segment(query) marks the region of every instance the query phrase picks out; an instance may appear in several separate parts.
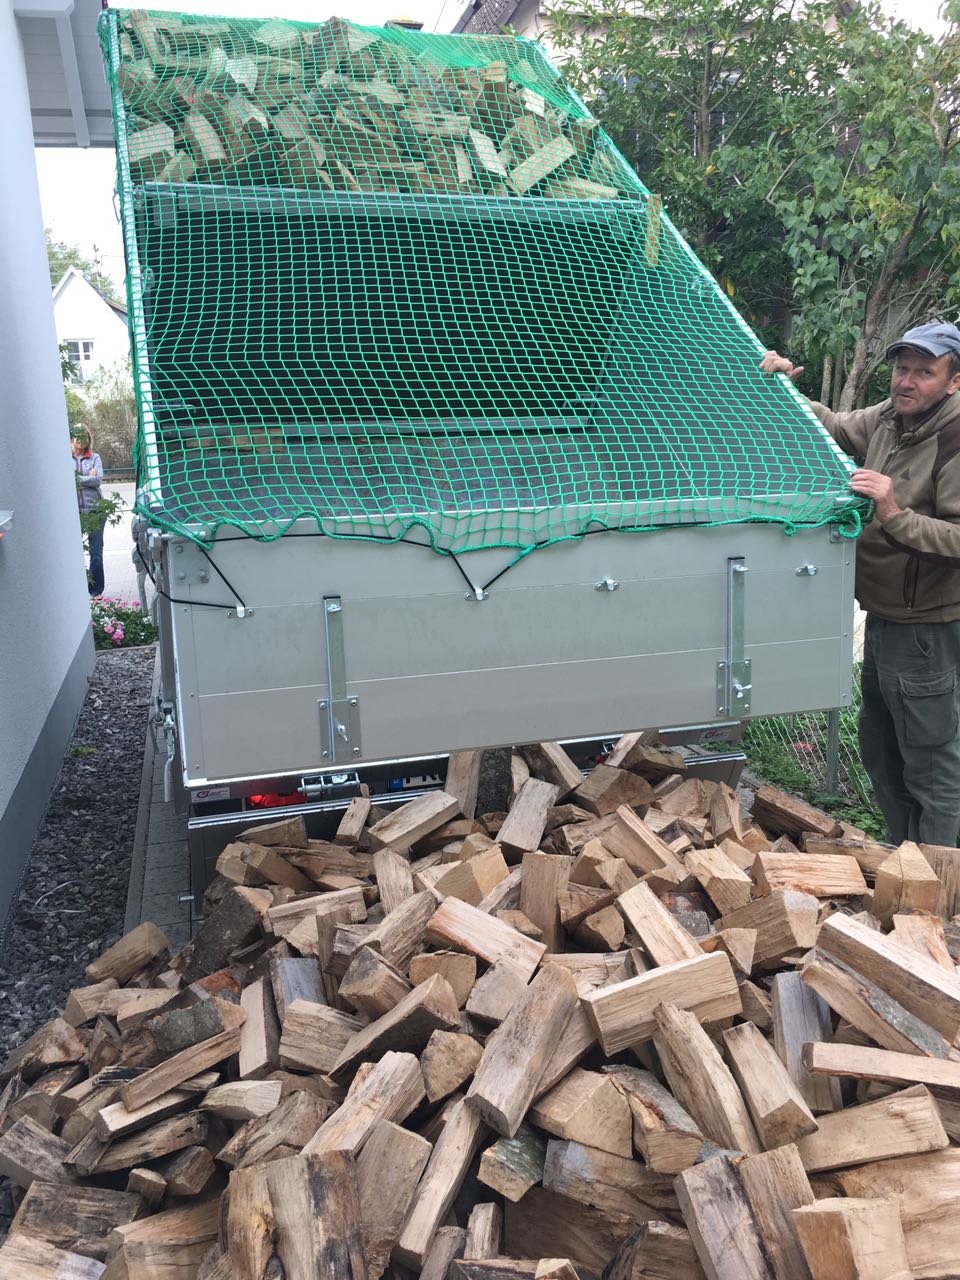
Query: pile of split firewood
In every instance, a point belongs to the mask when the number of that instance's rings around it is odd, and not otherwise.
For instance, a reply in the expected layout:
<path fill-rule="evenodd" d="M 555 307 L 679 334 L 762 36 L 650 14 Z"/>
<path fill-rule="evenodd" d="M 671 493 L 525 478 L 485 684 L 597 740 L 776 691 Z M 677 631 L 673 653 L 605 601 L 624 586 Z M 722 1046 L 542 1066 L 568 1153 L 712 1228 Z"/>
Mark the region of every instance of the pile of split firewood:
<path fill-rule="evenodd" d="M 275 20 L 259 25 L 134 11 L 123 21 L 116 74 L 127 117 L 126 153 L 134 180 L 292 186 L 344 192 L 441 193 L 480 196 L 537 196 L 573 200 L 617 199 L 623 192 L 637 196 L 642 188 L 609 145 L 597 142 L 598 124 L 537 56 L 536 66 L 518 41 L 477 39 L 468 56 L 447 37 L 411 44 L 393 32 L 355 26 L 337 17 L 314 26 Z M 485 67 L 476 65 L 487 49 L 491 59 Z"/>
<path fill-rule="evenodd" d="M 746 817 L 733 790 L 688 774 L 683 758 L 633 733 L 585 777 L 555 743 L 515 751 L 510 812 L 475 816 L 479 752 L 453 755 L 444 792 L 426 793 L 386 813 L 353 799 L 332 842 L 307 838 L 300 818 L 256 827 L 222 853 L 195 939 L 173 957 L 161 930 L 144 923 L 93 962 L 62 1013 L 8 1058 L 0 1107 L 0 1169 L 15 1185 L 18 1212 L 0 1254 L 2 1280 L 407 1280 L 696 1280 L 899 1280 L 960 1274 L 960 1052 L 960 950 L 958 849 L 880 846 L 808 805 L 764 785 Z"/>

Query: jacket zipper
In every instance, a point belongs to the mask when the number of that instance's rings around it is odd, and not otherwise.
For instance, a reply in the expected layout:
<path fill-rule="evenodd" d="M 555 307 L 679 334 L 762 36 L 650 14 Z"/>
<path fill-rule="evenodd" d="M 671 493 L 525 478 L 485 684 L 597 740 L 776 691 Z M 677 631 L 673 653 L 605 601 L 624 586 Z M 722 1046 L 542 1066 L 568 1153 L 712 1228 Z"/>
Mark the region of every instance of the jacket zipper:
<path fill-rule="evenodd" d="M 905 608 L 909 613 L 914 607 L 918 590 L 920 563 L 913 556 L 908 556 L 904 572 L 902 592 Z M 887 469 L 890 462 L 904 447 L 902 442 L 899 438 L 888 453 L 880 468 L 881 474 L 888 474 Z"/>

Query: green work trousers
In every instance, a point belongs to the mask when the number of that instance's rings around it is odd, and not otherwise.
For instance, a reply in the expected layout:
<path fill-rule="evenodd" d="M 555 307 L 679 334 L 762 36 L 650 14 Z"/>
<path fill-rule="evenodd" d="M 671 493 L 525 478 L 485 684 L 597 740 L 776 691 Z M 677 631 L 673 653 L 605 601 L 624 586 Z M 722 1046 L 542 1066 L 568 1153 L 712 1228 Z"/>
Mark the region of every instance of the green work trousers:
<path fill-rule="evenodd" d="M 960 621 L 922 624 L 896 623 L 868 615 L 866 622 L 859 735 L 862 759 L 887 824 L 887 839 L 896 845 L 906 840 L 948 846 L 956 845 L 960 818 Z"/>

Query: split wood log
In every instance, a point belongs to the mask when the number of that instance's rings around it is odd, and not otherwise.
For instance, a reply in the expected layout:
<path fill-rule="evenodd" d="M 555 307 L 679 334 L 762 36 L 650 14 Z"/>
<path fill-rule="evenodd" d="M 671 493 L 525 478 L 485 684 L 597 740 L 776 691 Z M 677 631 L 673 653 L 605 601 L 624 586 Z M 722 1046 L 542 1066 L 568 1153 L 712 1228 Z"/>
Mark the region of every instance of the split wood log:
<path fill-rule="evenodd" d="M 684 1218 L 703 1270 L 711 1280 L 772 1280 L 774 1273 L 768 1261 L 759 1232 L 744 1190 L 732 1161 L 725 1155 L 718 1155 L 680 1173 L 677 1178 L 677 1195 Z"/>
<path fill-rule="evenodd" d="M 557 965 L 549 965 L 542 969 L 485 1047 L 465 1101 L 493 1128 L 503 1136 L 514 1136 L 534 1098 L 551 1055 L 578 1003 L 577 989 L 570 972 Z"/>
<path fill-rule="evenodd" d="M 110 977 L 123 984 L 148 966 L 169 954 L 170 944 L 166 934 L 152 922 L 144 922 L 122 937 L 86 967 L 85 974 L 89 983 L 98 983 Z"/>
<path fill-rule="evenodd" d="M 373 858 L 374 870 L 385 914 L 389 914 L 404 901 L 414 895 L 414 886 L 410 863 L 393 849 L 388 847 L 376 851 Z"/>
<path fill-rule="evenodd" d="M 825 1041 L 833 1035 L 828 1007 L 812 987 L 806 985 L 797 973 L 779 973 L 771 980 L 771 994 L 774 1049 L 814 1115 L 839 1109 L 842 1104 L 839 1083 L 815 1077 L 807 1069 L 803 1060 L 803 1045 L 816 1041 Z"/>
<path fill-rule="evenodd" d="M 354 1160 L 347 1152 L 329 1152 L 274 1161 L 264 1166 L 232 1173 L 227 1221 L 228 1251 L 237 1280 L 265 1280 L 271 1272 L 271 1259 L 275 1257 L 286 1280 L 309 1280 L 322 1275 L 328 1280 L 367 1280 L 368 1272 L 364 1252 L 364 1237 Z"/>
<path fill-rule="evenodd" d="M 647 780 L 630 771 L 603 764 L 596 766 L 582 781 L 571 797 L 576 804 L 597 816 L 603 816 L 616 811 L 622 806 L 631 808 L 652 803 L 654 797 L 653 788 Z"/>
<path fill-rule="evenodd" d="M 558 897 L 567 888 L 573 859 L 566 855 L 552 855 L 533 851 L 523 853 L 521 868 L 521 887 L 520 906 L 525 915 L 539 928 L 542 940 L 550 951 L 559 950 L 562 934 Z"/>
<path fill-rule="evenodd" d="M 509 1138 L 502 1137 L 485 1149 L 481 1157 L 478 1175 L 479 1181 L 513 1202 L 520 1201 L 528 1191 L 542 1181 L 546 1154 L 547 1141 L 544 1136 L 526 1124 L 522 1124 L 515 1135 Z"/>
<path fill-rule="evenodd" d="M 898 1204 L 911 1273 L 918 1278 L 947 1276 L 960 1272 L 960 1222 L 955 1210 L 960 1188 L 960 1153 L 952 1147 L 941 1151 L 880 1161 L 837 1172 L 833 1177 L 846 1196 L 882 1199 L 895 1198 Z"/>
<path fill-rule="evenodd" d="M 527 974 L 532 976 L 546 950 L 545 945 L 532 940 L 478 908 L 454 899 L 446 899 L 430 917 L 426 930 L 426 936 L 429 941 L 464 951 L 490 964 L 502 959 L 508 959 Z"/>
<path fill-rule="evenodd" d="M 897 1203 L 895 1199 L 845 1199 L 823 1199 L 793 1211 L 793 1218 L 813 1280 L 912 1280 Z"/>
<path fill-rule="evenodd" d="M 728 958 L 723 952 L 716 952 L 653 969 L 637 977 L 585 994 L 581 1000 L 604 1050 L 608 1057 L 652 1037 L 656 1028 L 655 1011 L 658 1005 L 669 1002 L 690 1010 L 702 1021 L 713 1021 L 739 1013 L 742 1007 L 738 987 Z"/>
<path fill-rule="evenodd" d="M 760 893 L 766 894 L 785 889 L 793 890 L 820 898 L 830 898 L 862 895 L 868 890 L 860 866 L 854 858 L 838 856 L 819 856 L 806 853 L 759 853 L 750 871 Z"/>
<path fill-rule="evenodd" d="M 685 858 L 686 867 L 693 873 L 714 905 L 721 914 L 726 914 L 746 905 L 751 899 L 753 887 L 750 877 L 728 855 L 723 849 L 715 847 L 691 850 Z"/>
<path fill-rule="evenodd" d="M 771 1151 L 743 1157 L 735 1162 L 736 1172 L 740 1179 L 773 1273 L 778 1280 L 812 1280 L 792 1215 L 792 1210 L 815 1202 L 815 1197 L 795 1146 L 788 1144 Z"/>
<path fill-rule="evenodd" d="M 808 1173 L 842 1168 L 896 1156 L 913 1155 L 946 1147 L 949 1141 L 943 1127 L 936 1101 L 924 1085 L 916 1085 L 879 1100 L 820 1117 L 818 1131 L 802 1138 L 796 1144 L 801 1159 Z"/>
<path fill-rule="evenodd" d="M 816 943 L 818 934 L 818 901 L 814 896 L 791 890 L 777 890 L 721 917 L 718 925 L 719 929 L 740 928 L 752 928 L 756 930 L 755 963 L 761 967 L 773 967 L 790 953 L 806 951 Z"/>
<path fill-rule="evenodd" d="M 463 750 L 452 752 L 448 759 L 447 775 L 444 787 L 445 792 L 457 800 L 460 811 L 466 819 L 471 819 L 475 816 L 481 766 L 484 753 L 480 750 Z"/>
<path fill-rule="evenodd" d="M 652 1221 L 644 1224 L 624 1242 L 604 1270 L 601 1280 L 677 1280 L 682 1277 L 686 1280 L 705 1280 L 705 1275 L 697 1257 L 689 1231 L 666 1222 Z"/>
<path fill-rule="evenodd" d="M 899 1052 L 924 1054 L 944 1059 L 952 1057 L 954 1052 L 943 1036 L 892 998 L 887 991 L 849 967 L 832 961 L 815 949 L 805 963 L 800 974 L 802 981 L 818 994 L 838 1014 L 858 1030 L 884 1048 Z"/>
<path fill-rule="evenodd" d="M 476 1151 L 483 1140 L 486 1128 L 478 1112 L 462 1099 L 450 1110 L 415 1193 L 413 1201 L 394 1253 L 398 1260 L 408 1266 L 422 1267 L 430 1244 L 452 1203 Z"/>
<path fill-rule="evenodd" d="M 926 1022 L 953 1045 L 960 1036 L 960 975 L 949 974 L 933 961 L 919 955 L 890 936 L 881 934 L 855 921 L 835 914 L 823 923 L 817 939 L 817 948 L 828 956 L 849 966 L 876 983 L 907 1010 Z"/>
<path fill-rule="evenodd" d="M 547 1143 L 543 1188 L 572 1201 L 592 1207 L 615 1220 L 622 1215 L 637 1222 L 680 1216 L 672 1176 L 654 1173 L 635 1160 L 619 1156 L 576 1142 L 551 1139 Z"/>
<path fill-rule="evenodd" d="M 564 1080 L 537 1100 L 528 1113 L 529 1120 L 539 1128 L 557 1137 L 577 1142 L 628 1159 L 633 1155 L 633 1125 L 631 1111 L 627 1099 L 608 1076 L 575 1067 Z"/>
<path fill-rule="evenodd" d="M 751 810 L 754 820 L 768 830 L 798 838 L 807 831 L 828 839 L 842 836 L 842 828 L 836 820 L 813 806 L 772 786 L 765 784 L 757 790 Z"/>
<path fill-rule="evenodd" d="M 660 1004 L 655 1011 L 656 1032 L 654 1042 L 667 1082 L 674 1097 L 695 1121 L 703 1134 L 718 1146 L 731 1150 L 756 1153 L 762 1150 L 747 1107 L 735 1080 L 716 1048 L 694 1015 L 671 1004 Z"/>
<path fill-rule="evenodd" d="M 701 947 L 663 906 L 647 884 L 642 882 L 616 898 L 616 905 L 627 924 L 634 932 L 655 965 L 662 966 L 702 957 Z"/>
<path fill-rule="evenodd" d="M 432 886 L 434 894 L 439 898 L 450 896 L 477 906 L 510 874 L 499 844 L 493 844 L 467 860 L 458 862 L 442 873 Z"/>
<path fill-rule="evenodd" d="M 412 958 L 409 969 L 410 982 L 417 986 L 436 973 L 442 974 L 449 983 L 454 993 L 458 1007 L 463 1008 L 476 982 L 477 967 L 476 956 L 454 951 L 425 952 Z"/>
<path fill-rule="evenodd" d="M 915 910 L 932 911 L 936 909 L 940 891 L 940 881 L 918 846 L 911 842 L 905 842 L 883 862 L 877 871 L 871 907 L 872 914 L 887 925 L 896 912 Z"/>
<path fill-rule="evenodd" d="M 461 1258 L 466 1244 L 466 1230 L 452 1225 L 439 1228 L 428 1249 L 420 1273 L 420 1280 L 448 1280 L 451 1268 L 457 1259 Z"/>
<path fill-rule="evenodd" d="M 92 1117 L 92 1124 L 97 1136 L 105 1142 L 111 1142 L 118 1138 L 155 1124 L 197 1104 L 197 1095 L 204 1093 L 215 1085 L 219 1078 L 219 1073 L 214 1071 L 202 1073 L 186 1081 L 182 1085 L 163 1094 L 141 1107 L 129 1110 L 122 1101 L 114 1101 L 100 1107 Z"/>
<path fill-rule="evenodd" d="M 553 742 L 542 742 L 520 747 L 520 751 L 530 768 L 531 776 L 553 785 L 557 788 L 557 798 L 561 801 L 583 782 L 583 776 L 577 766 L 559 743 Z"/>
<path fill-rule="evenodd" d="M 201 1043 L 193 1045 L 120 1086 L 121 1096 L 126 1107 L 133 1110 L 150 1102 L 204 1070 L 238 1053 L 240 1041 L 240 1028 L 234 1028 L 222 1032 Z"/>
<path fill-rule="evenodd" d="M 452 988 L 439 972 L 412 989 L 389 1012 L 352 1034 L 328 1072 L 334 1079 L 343 1082 L 350 1078 L 361 1062 L 376 1061 L 389 1051 L 420 1053 L 435 1030 L 456 1030 L 460 1024 L 460 1015 Z"/>
<path fill-rule="evenodd" d="M 71 1169 L 63 1165 L 70 1152 L 69 1144 L 42 1127 L 29 1117 L 21 1117 L 0 1135 L 0 1173 L 8 1178 L 14 1185 L 26 1188 L 35 1180 L 46 1182 L 72 1182 L 76 1180 Z"/>
<path fill-rule="evenodd" d="M 511 806 L 506 819 L 497 834 L 497 839 L 504 851 L 516 861 L 520 859 L 524 853 L 538 850 L 545 828 L 548 811 L 556 801 L 559 789 L 551 783 L 534 778 L 528 778 L 521 787 Z"/>
<path fill-rule="evenodd" d="M 399 970 L 385 960 L 382 955 L 367 946 L 360 946 L 339 983 L 338 997 L 367 1017 L 373 1019 L 379 1018 L 397 1006 L 412 991 L 412 985 Z"/>
<path fill-rule="evenodd" d="M 704 1137 L 697 1124 L 669 1092 L 649 1072 L 625 1066 L 606 1066 L 604 1071 L 628 1101 L 633 1121 L 633 1144 L 651 1170 L 662 1173 L 678 1173 L 695 1163 L 700 1158 L 704 1143 Z"/>
<path fill-rule="evenodd" d="M 382 1119 L 401 1124 L 425 1098 L 424 1082 L 418 1061 L 412 1054 L 387 1052 L 377 1064 L 364 1064 L 357 1073 L 343 1102 L 316 1131 L 303 1148 L 305 1155 L 326 1151 L 347 1150 L 355 1154 L 360 1150 L 376 1123 Z"/>
<path fill-rule="evenodd" d="M 952 973 L 956 971 L 956 965 L 947 945 L 943 922 L 938 918 L 926 912 L 913 912 L 908 914 L 898 913 L 892 916 L 893 933 L 895 940 L 933 960 L 943 968 Z"/>
<path fill-rule="evenodd" d="M 849 1044 L 812 1042 L 804 1044 L 802 1052 L 803 1066 L 814 1076 L 848 1077 L 892 1083 L 913 1083 L 950 1089 L 960 1090 L 960 1061 L 946 1061 L 872 1047 Z"/>
<path fill-rule="evenodd" d="M 651 887 L 657 889 L 675 887 L 686 879 L 686 869 L 669 847 L 630 807 L 622 806 L 615 811 L 615 819 L 607 828 L 599 833 L 599 839 L 611 855 L 622 859 L 639 875 L 650 877 Z"/>
<path fill-rule="evenodd" d="M 752 1023 L 746 1022 L 724 1031 L 723 1038 L 732 1071 L 746 1103 L 762 1146 L 767 1151 L 792 1142 L 806 1134 L 815 1132 L 818 1126 L 802 1095 L 773 1048 Z"/>
<path fill-rule="evenodd" d="M 502 1210 L 496 1202 L 477 1203 L 470 1213 L 467 1226 L 467 1235 L 463 1253 L 463 1259 L 476 1260 L 496 1258 L 502 1254 Z"/>
<path fill-rule="evenodd" d="M 381 1120 L 374 1126 L 357 1160 L 356 1168 L 369 1280 L 379 1280 L 388 1265 L 417 1186 L 432 1150 L 431 1144 L 420 1136 L 389 1121 Z"/>
<path fill-rule="evenodd" d="M 10 1236 L 18 1236 L 41 1241 L 65 1250 L 81 1250 L 86 1256 L 104 1261 L 107 1255 L 108 1237 L 116 1227 L 133 1221 L 141 1215 L 144 1206 L 140 1196 L 129 1192 L 82 1186 L 66 1182 L 53 1183 L 35 1180 L 26 1191 L 9 1228 Z"/>
<path fill-rule="evenodd" d="M 241 1027 L 238 1066 L 238 1074 L 242 1080 L 261 1078 L 279 1065 L 279 1052 L 280 1030 L 271 987 L 265 979 L 259 979 L 246 986 L 241 993 L 241 1007 L 245 1015 L 245 1020 Z"/>
<path fill-rule="evenodd" d="M 457 798 L 444 792 L 429 792 L 402 805 L 368 828 L 368 835 L 373 849 L 389 847 L 399 854 L 407 853 L 413 844 L 457 815 L 461 811 Z"/>
<path fill-rule="evenodd" d="M 432 1103 L 449 1096 L 455 1092 L 471 1078 L 482 1056 L 482 1048 L 472 1036 L 452 1031 L 434 1030 L 420 1056 L 420 1064 L 426 1090 L 427 1100 Z"/>

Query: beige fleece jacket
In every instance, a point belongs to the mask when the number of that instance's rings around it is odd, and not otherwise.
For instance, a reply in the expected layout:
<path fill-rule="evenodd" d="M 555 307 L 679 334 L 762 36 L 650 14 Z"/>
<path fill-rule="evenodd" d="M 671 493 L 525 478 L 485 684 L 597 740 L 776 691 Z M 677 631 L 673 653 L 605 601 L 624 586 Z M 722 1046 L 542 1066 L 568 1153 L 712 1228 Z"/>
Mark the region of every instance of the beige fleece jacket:
<path fill-rule="evenodd" d="M 882 527 L 876 517 L 865 529 L 857 543 L 856 595 L 864 611 L 896 622 L 947 622 L 960 618 L 960 393 L 949 396 L 906 432 L 889 399 L 862 410 L 838 414 L 813 401 L 810 406 L 840 447 L 866 467 L 892 477 L 895 501 L 902 510 Z"/>

